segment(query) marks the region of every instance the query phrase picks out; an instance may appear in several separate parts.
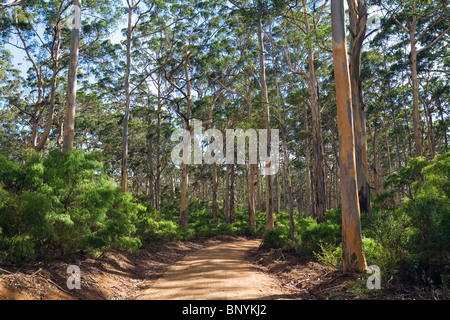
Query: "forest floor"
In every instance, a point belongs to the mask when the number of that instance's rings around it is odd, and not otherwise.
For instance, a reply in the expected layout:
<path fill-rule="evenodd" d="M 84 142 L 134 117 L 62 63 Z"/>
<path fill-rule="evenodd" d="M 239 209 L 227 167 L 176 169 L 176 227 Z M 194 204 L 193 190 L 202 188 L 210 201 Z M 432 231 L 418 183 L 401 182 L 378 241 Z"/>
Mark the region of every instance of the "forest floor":
<path fill-rule="evenodd" d="M 230 237 L 224 237 L 166 244 L 150 249 L 142 250 L 138 256 L 118 251 L 114 251 L 97 258 L 88 258 L 75 264 L 81 268 L 81 289 L 68 290 L 66 283 L 67 279 L 67 263 L 23 267 L 16 269 L 0 266 L 0 300 L 129 300 L 140 299 L 163 300 L 184 299 L 198 300 L 253 299 L 276 300 L 374 299 L 428 299 L 441 298 L 438 293 L 417 288 L 386 291 L 366 289 L 367 275 L 352 276 L 329 270 L 318 263 L 288 252 L 269 250 L 261 244 L 261 240 Z"/>

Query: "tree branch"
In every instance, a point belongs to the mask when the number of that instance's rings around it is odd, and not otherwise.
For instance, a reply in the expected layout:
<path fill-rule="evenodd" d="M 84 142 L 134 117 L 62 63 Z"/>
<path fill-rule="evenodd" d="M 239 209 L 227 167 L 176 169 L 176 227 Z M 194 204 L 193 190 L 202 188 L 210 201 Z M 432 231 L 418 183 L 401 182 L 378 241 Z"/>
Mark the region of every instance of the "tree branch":
<path fill-rule="evenodd" d="M 445 30 L 428 45 L 418 50 L 417 49 L 417 54 L 418 54 L 430 48 L 436 44 L 440 39 L 450 31 L 450 27 L 449 27 Z"/>

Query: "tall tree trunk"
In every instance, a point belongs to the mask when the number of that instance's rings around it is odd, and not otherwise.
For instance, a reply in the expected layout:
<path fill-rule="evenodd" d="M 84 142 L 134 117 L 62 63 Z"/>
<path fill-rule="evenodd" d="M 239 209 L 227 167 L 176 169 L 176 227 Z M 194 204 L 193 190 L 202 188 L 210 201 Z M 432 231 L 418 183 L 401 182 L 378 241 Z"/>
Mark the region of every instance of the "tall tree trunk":
<path fill-rule="evenodd" d="M 229 209 L 229 173 L 230 169 L 229 166 L 231 165 L 226 164 L 225 167 L 226 168 L 225 173 L 225 179 L 224 184 L 225 182 L 224 199 L 224 207 L 223 214 L 226 221 L 228 215 Z"/>
<path fill-rule="evenodd" d="M 125 86 L 125 95 L 126 101 L 125 106 L 123 123 L 122 144 L 122 150 L 121 173 L 121 182 L 122 192 L 127 192 L 128 176 L 127 172 L 128 166 L 128 147 L 129 125 L 129 117 L 131 97 L 130 86 L 131 59 L 131 50 L 132 34 L 133 30 L 132 25 L 132 16 L 135 6 L 133 5 L 128 8 L 127 40 L 126 51 L 126 70 L 124 88 Z"/>
<path fill-rule="evenodd" d="M 277 102 L 277 108 L 279 123 L 283 145 L 283 154 L 286 179 L 282 179 L 285 181 L 287 180 L 287 189 L 284 181 L 284 186 L 285 196 L 284 198 L 285 204 L 284 208 L 286 209 L 286 192 L 287 194 L 289 210 L 290 232 L 291 238 L 294 242 L 295 227 L 294 222 L 294 210 L 292 181 L 291 179 L 290 164 L 287 149 L 287 145 L 286 132 L 284 126 L 282 122 L 282 115 L 280 106 L 281 102 L 280 93 L 277 76 L 277 63 L 275 63 L 275 82 Z"/>
<path fill-rule="evenodd" d="M 38 144 L 35 145 L 35 150 L 38 151 L 44 150 L 43 149 L 50 133 L 53 122 L 53 118 L 55 110 L 56 98 L 57 78 L 59 66 L 58 56 L 54 60 L 54 64 L 52 74 L 51 86 L 50 101 L 49 114 L 48 118 L 47 123 L 42 136 Z M 59 52 L 60 40 L 60 35 L 58 39 L 56 52 Z M 58 25 L 56 28 L 59 29 Z"/>
<path fill-rule="evenodd" d="M 279 173 L 277 173 L 274 177 L 273 184 L 273 188 L 275 196 L 274 195 L 273 202 L 274 210 L 274 214 L 278 214 L 281 210 L 280 206 L 281 204 L 281 188 L 280 183 L 282 182 L 278 180 L 282 179 L 279 177 Z"/>
<path fill-rule="evenodd" d="M 49 115 L 46 126 L 39 142 L 35 147 L 35 151 L 41 151 L 44 147 L 50 133 L 52 127 L 56 101 L 56 97 L 57 81 L 59 69 L 59 54 L 61 42 L 61 27 L 58 22 L 55 28 L 56 47 L 52 57 L 53 63 L 52 74 L 51 87 L 50 100 Z M 43 81 L 40 76 L 38 82 Z"/>
<path fill-rule="evenodd" d="M 219 217 L 218 212 L 218 201 L 217 197 L 218 191 L 218 183 L 217 170 L 217 166 L 215 162 L 212 165 L 212 209 L 213 217 L 214 221 L 218 221 Z"/>
<path fill-rule="evenodd" d="M 82 19 L 79 17 L 75 17 L 75 22 L 72 29 L 70 50 L 69 67 L 67 100 L 65 117 L 64 130 L 63 151 L 68 151 L 73 149 L 75 118 L 75 109 L 77 85 L 77 78 L 78 58 L 80 35 L 80 27 L 78 24 L 77 19 Z M 73 4 L 76 9 L 75 12 L 81 16 L 81 0 L 73 0 Z"/>
<path fill-rule="evenodd" d="M 361 52 L 366 33 L 367 13 L 367 8 L 365 0 L 347 0 L 349 8 L 350 50 L 350 61 L 349 66 L 350 72 L 353 112 L 356 166 L 357 182 L 360 208 L 361 212 L 366 212 L 370 214 L 372 210 L 371 203 L 369 179 L 368 180 L 369 172 L 367 158 L 366 116 L 363 98 L 362 85 L 360 74 L 361 68 Z"/>
<path fill-rule="evenodd" d="M 188 186 L 189 182 L 188 177 L 188 164 L 183 163 L 182 166 L 181 192 L 180 199 L 180 225 L 183 226 L 187 226 L 188 224 Z"/>
<path fill-rule="evenodd" d="M 410 30 L 411 56 L 411 71 L 412 79 L 413 101 L 413 126 L 414 130 L 415 150 L 415 156 L 418 157 L 422 155 L 422 147 L 421 132 L 420 123 L 419 100 L 419 96 L 418 92 L 419 88 L 418 84 L 417 63 L 417 54 L 415 37 L 414 33 L 415 33 L 416 18 L 414 15 L 412 25 Z"/>
<path fill-rule="evenodd" d="M 248 206 L 249 224 L 253 231 L 256 231 L 256 213 L 255 190 L 255 176 L 257 168 L 257 164 L 250 164 L 250 172 L 248 178 Z M 250 86 L 249 86 L 247 77 L 245 77 L 246 93 L 246 99 L 248 119 L 251 123 L 252 120 L 252 104 Z"/>
<path fill-rule="evenodd" d="M 255 171 L 257 172 L 256 175 L 256 201 L 257 207 L 259 211 L 262 211 L 261 194 L 262 192 L 260 184 L 259 166 L 258 164 L 254 165 L 256 166 Z"/>
<path fill-rule="evenodd" d="M 311 181 L 310 158 L 310 141 L 309 136 L 306 140 L 305 153 L 305 161 L 306 169 L 305 167 L 306 183 L 305 194 L 306 200 L 305 204 L 306 208 L 306 213 L 307 217 L 312 217 L 312 211 L 311 194 L 312 196 L 311 187 L 312 186 Z M 308 129 L 308 123 L 307 106 L 305 106 L 303 116 L 304 114 L 304 128 L 305 132 L 309 132 Z"/>
<path fill-rule="evenodd" d="M 428 131 L 427 134 L 428 141 L 430 154 L 430 160 L 434 159 L 435 155 L 435 148 L 434 135 L 433 124 L 432 113 L 430 109 L 429 104 L 426 100 L 422 99 L 421 99 L 424 107 L 425 113 L 425 117 L 427 124 Z"/>
<path fill-rule="evenodd" d="M 212 167 L 212 206 L 213 220 L 217 222 L 219 218 L 218 213 L 218 201 L 217 197 L 218 191 L 218 181 L 217 166 L 216 162 L 213 162 Z M 212 152 L 212 157 L 216 156 L 215 155 L 214 149 Z M 215 138 L 211 137 L 211 143 L 213 143 L 214 139 Z"/>
<path fill-rule="evenodd" d="M 355 158 L 351 93 L 347 55 L 345 27 L 344 6 L 343 0 L 332 0 L 331 6 L 332 24 L 332 39 L 336 92 L 338 127 L 340 147 L 341 192 L 342 214 L 343 272 L 358 272 L 365 271 L 367 267 L 363 249 L 358 193 L 356 177 Z"/>
<path fill-rule="evenodd" d="M 162 106 L 161 99 L 160 89 L 158 86 L 158 97 L 157 120 L 157 134 L 156 139 L 157 137 L 156 156 L 156 170 L 155 193 L 155 207 L 157 211 L 160 211 L 161 191 L 161 132 L 160 134 L 161 126 L 161 104 Z"/>
<path fill-rule="evenodd" d="M 260 53 L 259 51 L 260 69 L 260 79 L 262 92 L 262 96 L 265 114 L 265 121 L 267 136 L 267 156 L 270 156 L 271 133 L 270 126 L 270 120 L 269 105 L 267 85 L 266 81 L 265 64 L 265 55 L 264 40 L 261 17 L 258 21 L 258 38 Z M 266 227 L 268 231 L 274 229 L 273 205 L 272 198 L 272 178 L 270 174 L 265 175 L 266 185 Z M 266 168 L 270 168 L 270 164 L 268 161 L 266 164 Z"/>
<path fill-rule="evenodd" d="M 297 192 L 296 191 L 297 197 L 297 205 L 298 215 L 301 216 L 304 211 L 304 205 L 305 201 L 303 201 L 303 194 L 304 196 L 303 187 L 303 182 L 301 179 L 301 174 L 298 170 L 297 173 L 297 177 L 299 182 L 299 186 Z"/>
<path fill-rule="evenodd" d="M 231 164 L 230 167 L 230 176 L 229 197 L 229 210 L 226 221 L 227 223 L 231 223 L 233 221 L 235 209 L 235 164 Z"/>
<path fill-rule="evenodd" d="M 413 157 L 413 151 L 412 144 L 410 127 L 408 119 L 408 114 L 407 109 L 404 109 L 404 118 L 406 123 L 406 127 L 408 139 L 409 147 L 408 152 L 409 150 L 409 157 Z M 403 144 L 403 149 L 406 150 L 405 143 L 404 145 L 404 140 L 402 140 Z M 405 163 L 407 163 L 407 158 L 405 154 Z"/>
<path fill-rule="evenodd" d="M 375 123 L 374 127 L 374 131 L 372 135 L 371 127 L 370 126 L 368 127 L 372 142 L 373 164 L 373 187 L 375 191 L 375 195 L 377 198 L 380 194 L 380 168 L 379 164 L 377 147 L 378 131 L 378 127 Z"/>
<path fill-rule="evenodd" d="M 181 191 L 180 212 L 180 226 L 188 226 L 188 185 L 189 187 L 188 178 L 188 174 L 189 170 L 188 164 L 183 164 L 182 177 Z M 187 115 L 186 128 L 188 131 L 192 130 L 191 126 L 189 122 L 191 118 L 192 110 L 191 84 L 190 80 L 188 62 L 188 58 L 184 63 L 184 68 L 186 83 Z M 185 50 L 185 55 L 188 56 L 188 49 L 186 43 Z"/>
<path fill-rule="evenodd" d="M 255 190 L 255 185 L 254 180 L 256 172 L 257 166 L 256 164 L 251 164 L 250 166 L 249 183 L 248 181 L 249 187 L 249 193 L 248 191 L 249 199 L 249 222 L 252 229 L 252 230 L 256 231 L 256 211 Z"/>
<path fill-rule="evenodd" d="M 386 115 L 384 111 L 383 113 L 383 125 L 384 129 L 385 143 L 386 151 L 388 162 L 388 174 L 391 174 L 392 168 L 391 158 L 390 153 L 389 139 L 389 134 L 386 123 Z M 384 106 L 384 102 L 383 100 L 383 104 Z"/>
<path fill-rule="evenodd" d="M 148 194 L 148 198 L 152 206 L 155 207 L 154 196 L 154 182 L 153 161 L 153 135 L 149 133 L 147 144 L 147 170 L 148 188 L 149 186 Z M 151 123 L 151 120 L 149 120 L 149 127 Z"/>
<path fill-rule="evenodd" d="M 318 222 L 324 222 L 325 204 L 326 201 L 325 190 L 324 163 L 322 146 L 320 114 L 316 83 L 316 78 L 314 60 L 314 54 L 312 46 L 312 42 L 311 38 L 308 42 L 308 47 L 307 51 L 308 57 L 308 73 L 309 77 L 308 82 L 311 104 L 310 102 L 312 117 L 313 142 L 314 164 L 313 162 L 314 177 L 314 215 Z M 304 15 L 304 19 L 306 34 L 311 34 L 311 30 L 309 22 L 309 16 L 307 12 L 307 1 L 303 0 Z"/>
<path fill-rule="evenodd" d="M 444 111 L 442 107 L 441 99 L 439 98 L 438 97 L 437 101 L 440 118 L 440 122 L 443 127 L 443 131 L 445 147 L 445 152 L 448 152 L 449 148 L 448 148 L 447 127 L 445 124 L 445 121 L 443 115 Z"/>

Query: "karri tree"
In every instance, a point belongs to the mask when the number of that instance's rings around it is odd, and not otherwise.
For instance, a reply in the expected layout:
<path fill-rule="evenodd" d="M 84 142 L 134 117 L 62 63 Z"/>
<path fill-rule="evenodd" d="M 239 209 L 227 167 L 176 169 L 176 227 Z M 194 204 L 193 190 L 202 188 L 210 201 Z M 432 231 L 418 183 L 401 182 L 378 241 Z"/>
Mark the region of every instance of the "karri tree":
<path fill-rule="evenodd" d="M 341 183 L 342 227 L 343 267 L 344 272 L 365 271 L 367 267 L 363 249 L 360 215 L 359 201 L 357 189 L 357 183 L 355 161 L 355 148 L 354 139 L 352 102 L 349 69 L 347 58 L 344 6 L 343 0 L 332 0 L 331 6 L 332 22 L 333 54 L 336 89 L 339 140 Z"/>

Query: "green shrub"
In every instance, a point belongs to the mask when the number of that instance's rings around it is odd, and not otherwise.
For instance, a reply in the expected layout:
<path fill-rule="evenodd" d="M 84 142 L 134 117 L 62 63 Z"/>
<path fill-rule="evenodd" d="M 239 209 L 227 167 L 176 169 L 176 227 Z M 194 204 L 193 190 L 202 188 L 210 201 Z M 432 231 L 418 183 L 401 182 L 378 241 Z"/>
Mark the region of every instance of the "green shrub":
<path fill-rule="evenodd" d="M 413 191 L 411 199 L 405 199 L 402 211 L 409 217 L 410 229 L 408 243 L 412 259 L 411 263 L 417 269 L 421 269 L 417 273 L 425 272 L 427 276 L 437 281 L 446 268 L 446 264 L 450 256 L 450 152 L 435 157 L 432 164 L 429 165 L 422 169 L 423 178 L 413 184 Z"/>
<path fill-rule="evenodd" d="M 66 152 L 53 151 L 43 160 L 36 152 L 28 150 L 24 158 L 25 165 L 20 166 L 4 157 L 0 157 L 0 227 L 2 231 L 1 248 L 6 254 L 8 260 L 18 263 L 34 258 L 47 259 L 60 258 L 67 255 L 73 255 L 79 252 L 92 252 L 118 248 L 136 251 L 141 241 L 133 236 L 136 231 L 135 223 L 139 212 L 146 209 L 137 203 L 130 194 L 122 193 L 120 188 L 108 177 L 104 171 L 100 153 L 86 153 L 81 150 Z"/>
<path fill-rule="evenodd" d="M 265 245 L 269 248 L 276 249 L 282 249 L 287 248 L 290 242 L 290 237 L 286 229 L 287 228 L 281 227 L 283 226 L 278 226 L 272 230 L 267 230 L 264 234 L 263 241 Z"/>
<path fill-rule="evenodd" d="M 320 252 L 321 248 L 321 243 L 324 245 L 330 245 L 335 247 L 341 244 L 342 238 L 342 233 L 340 213 L 340 209 L 328 210 L 325 216 L 325 222 L 320 224 L 314 219 L 303 216 L 296 219 L 296 233 L 298 233 L 296 247 L 301 254 L 313 256 L 315 252 Z M 339 221 L 339 223 L 335 222 Z"/>
<path fill-rule="evenodd" d="M 342 246 L 335 246 L 331 244 L 327 243 L 323 243 L 319 243 L 320 251 L 316 252 L 313 252 L 314 256 L 318 261 L 320 263 L 327 268 L 331 270 L 339 270 L 342 266 Z"/>
<path fill-rule="evenodd" d="M 403 199 L 403 205 L 398 208 L 389 208 L 383 205 L 384 209 L 375 210 L 370 222 L 370 227 L 363 230 L 364 234 L 374 239 L 377 243 L 379 253 L 374 253 L 373 257 L 379 266 L 384 265 L 389 270 L 398 268 L 400 275 L 407 280 L 422 280 L 431 279 L 437 282 L 441 281 L 441 274 L 446 273 L 450 250 L 450 152 L 435 157 L 432 164 L 428 164 L 424 158 L 411 159 L 408 166 L 401 169 L 400 173 L 387 176 L 385 187 L 393 186 L 394 190 L 388 191 L 392 196 L 399 189 L 405 189 L 410 191 L 410 197 Z"/>
<path fill-rule="evenodd" d="M 401 209 L 391 210 L 383 210 L 374 208 L 371 216 L 366 218 L 362 223 L 363 229 L 363 235 L 364 247 L 368 263 L 377 265 L 386 272 L 391 272 L 398 268 L 401 263 L 406 259 L 408 259 L 409 255 L 407 244 L 409 232 L 409 219 Z"/>

